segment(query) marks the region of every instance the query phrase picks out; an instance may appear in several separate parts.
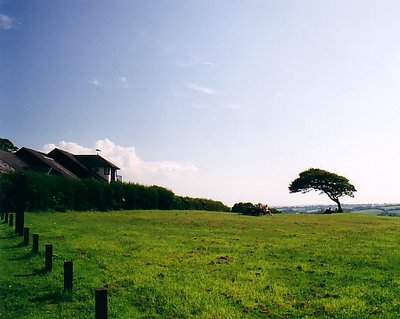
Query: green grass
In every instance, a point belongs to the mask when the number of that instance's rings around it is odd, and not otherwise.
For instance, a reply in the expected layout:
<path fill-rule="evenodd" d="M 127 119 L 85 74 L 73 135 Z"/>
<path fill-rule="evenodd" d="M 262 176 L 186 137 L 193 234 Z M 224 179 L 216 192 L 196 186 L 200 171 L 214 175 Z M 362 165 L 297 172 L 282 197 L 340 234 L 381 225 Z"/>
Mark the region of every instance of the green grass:
<path fill-rule="evenodd" d="M 258 217 L 240 216 L 234 214 L 185 211 L 132 211 L 134 212 L 26 213 L 26 225 L 34 232 L 40 234 L 40 255 L 31 254 L 31 248 L 20 245 L 22 238 L 15 235 L 8 225 L 0 224 L 0 318 L 94 318 L 94 289 L 105 286 L 109 288 L 109 318 L 397 318 L 400 311 L 400 238 L 400 219 L 356 214 L 308 215 L 280 215 Z M 63 293 L 63 260 L 74 260 L 74 290 L 72 294 Z M 44 242 L 53 243 L 54 267 L 51 273 L 44 273 Z"/>

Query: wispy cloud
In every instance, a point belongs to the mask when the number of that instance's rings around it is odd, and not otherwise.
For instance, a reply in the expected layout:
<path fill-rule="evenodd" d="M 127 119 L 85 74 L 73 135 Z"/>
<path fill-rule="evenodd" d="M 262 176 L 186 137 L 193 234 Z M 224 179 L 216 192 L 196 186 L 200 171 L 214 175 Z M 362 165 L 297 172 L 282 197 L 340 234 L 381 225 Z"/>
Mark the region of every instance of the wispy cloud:
<path fill-rule="evenodd" d="M 129 83 L 127 78 L 124 76 L 120 76 L 118 79 L 120 84 L 122 88 L 127 88 L 129 87 Z"/>
<path fill-rule="evenodd" d="M 202 65 L 207 66 L 215 66 L 215 63 L 209 61 L 205 61 L 198 55 L 193 55 L 193 56 L 187 59 L 175 62 L 176 63 L 173 63 L 174 66 L 180 68 L 190 68 L 200 66 Z"/>
<path fill-rule="evenodd" d="M 188 82 L 186 84 L 187 88 L 188 88 L 195 91 L 208 95 L 215 95 L 216 93 L 217 92 L 213 89 L 205 86 L 203 86 L 196 83 Z"/>
<path fill-rule="evenodd" d="M 94 78 L 90 80 L 89 79 L 88 83 L 95 86 L 103 86 L 103 84 L 96 78 Z"/>
<path fill-rule="evenodd" d="M 215 66 L 215 63 L 204 61 L 202 64 L 204 65 L 211 66 Z"/>
<path fill-rule="evenodd" d="M 118 88 L 116 87 L 127 89 L 125 88 L 129 88 L 130 84 L 128 78 L 124 76 L 119 76 L 117 79 L 117 81 L 108 81 L 104 82 L 99 80 L 98 78 L 94 77 L 89 80 L 88 81 L 89 84 L 95 86 L 99 87 L 114 88 Z"/>
<path fill-rule="evenodd" d="M 193 163 L 170 161 L 146 161 L 139 157 L 134 147 L 126 147 L 117 145 L 108 139 L 97 140 L 93 148 L 80 145 L 74 142 L 70 142 L 62 141 L 57 144 L 47 144 L 43 146 L 42 150 L 47 153 L 56 147 L 75 154 L 96 154 L 96 149 L 101 150 L 100 155 L 114 163 L 121 168 L 121 174 L 124 180 L 137 182 L 147 184 L 156 184 L 161 180 L 178 178 L 198 172 L 199 168 Z"/>
<path fill-rule="evenodd" d="M 0 29 L 6 30 L 10 29 L 14 27 L 14 20 L 10 17 L 2 13 L 0 13 Z"/>

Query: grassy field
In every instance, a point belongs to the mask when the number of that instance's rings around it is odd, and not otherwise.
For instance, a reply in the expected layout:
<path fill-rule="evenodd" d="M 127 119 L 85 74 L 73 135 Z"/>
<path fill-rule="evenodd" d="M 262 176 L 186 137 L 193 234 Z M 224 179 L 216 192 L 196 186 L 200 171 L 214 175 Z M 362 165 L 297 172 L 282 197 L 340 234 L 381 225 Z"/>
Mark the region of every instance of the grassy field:
<path fill-rule="evenodd" d="M 324 215 L 280 215 L 257 217 L 240 216 L 228 213 L 180 211 L 134 211 L 130 212 L 86 213 L 26 213 L 26 224 L 32 232 L 40 234 L 40 252 L 38 256 L 31 252 L 31 246 L 21 246 L 22 239 L 6 224 L 0 223 L 0 318 L 94 318 L 94 289 L 105 286 L 109 289 L 109 318 L 398 318 L 400 313 L 400 219 L 356 214 Z M 63 293 L 63 260 L 74 260 L 74 290 L 72 294 Z M 44 273 L 44 245 L 47 241 L 53 244 L 54 266 L 52 273 Z"/>

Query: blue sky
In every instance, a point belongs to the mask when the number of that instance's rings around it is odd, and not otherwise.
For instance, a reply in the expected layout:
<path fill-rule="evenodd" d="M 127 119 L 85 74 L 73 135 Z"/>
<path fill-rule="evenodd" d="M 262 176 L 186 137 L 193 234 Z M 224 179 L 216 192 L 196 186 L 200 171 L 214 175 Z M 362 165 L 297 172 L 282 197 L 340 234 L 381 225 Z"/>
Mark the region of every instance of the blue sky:
<path fill-rule="evenodd" d="M 90 152 L 101 147 L 103 156 L 117 163 L 125 180 L 168 187 L 178 194 L 220 200 L 229 205 L 242 201 L 263 202 L 271 205 L 330 204 L 330 200 L 319 194 L 289 194 L 288 185 L 301 171 L 315 166 L 348 177 L 358 190 L 354 199 L 344 199 L 348 203 L 369 203 L 398 202 L 400 115 L 400 3 L 396 1 L 335 1 L 233 0 L 110 1 L 100 0 L 40 1 L 0 0 L 0 134 L 16 144 L 42 150 L 57 146 L 73 152 Z"/>

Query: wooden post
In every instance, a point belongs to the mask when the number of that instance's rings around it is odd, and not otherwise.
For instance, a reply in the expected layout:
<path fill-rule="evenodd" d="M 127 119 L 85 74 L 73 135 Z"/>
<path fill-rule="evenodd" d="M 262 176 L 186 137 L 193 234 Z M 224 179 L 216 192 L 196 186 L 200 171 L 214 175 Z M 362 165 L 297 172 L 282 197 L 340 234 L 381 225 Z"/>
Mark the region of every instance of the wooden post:
<path fill-rule="evenodd" d="M 24 230 L 24 236 L 23 245 L 28 246 L 29 244 L 29 233 L 30 229 L 27 227 L 25 227 Z"/>
<path fill-rule="evenodd" d="M 4 209 L 3 200 L 0 199 L 0 210 L 1 220 L 5 219 L 4 218 L 4 214 L 5 210 Z"/>
<path fill-rule="evenodd" d="M 15 216 L 14 231 L 17 235 L 18 233 L 17 226 L 18 222 L 18 218 L 17 213 L 14 214 Z"/>
<path fill-rule="evenodd" d="M 39 234 L 33 234 L 33 251 L 34 253 L 38 253 L 39 251 Z"/>
<path fill-rule="evenodd" d="M 64 291 L 71 292 L 72 292 L 73 282 L 73 262 L 71 261 L 64 261 Z"/>
<path fill-rule="evenodd" d="M 45 246 L 45 270 L 49 272 L 53 271 L 52 270 L 53 265 L 52 264 L 53 247 L 51 243 L 46 243 Z"/>
<path fill-rule="evenodd" d="M 9 217 L 9 226 L 12 227 L 13 227 L 14 221 L 14 214 L 11 214 L 10 212 Z"/>
<path fill-rule="evenodd" d="M 108 317 L 107 293 L 107 288 L 98 288 L 100 289 L 96 289 L 95 296 L 95 319 L 107 319 Z"/>
<path fill-rule="evenodd" d="M 4 223 L 6 223 L 7 225 L 9 217 L 9 213 L 7 212 L 5 212 L 5 218 Z"/>
<path fill-rule="evenodd" d="M 15 232 L 20 235 L 22 236 L 23 235 L 24 223 L 24 211 L 17 211 L 16 215 L 16 219 Z"/>
<path fill-rule="evenodd" d="M 17 186 L 16 184 L 17 193 L 18 201 L 17 199 L 16 215 L 15 232 L 22 236 L 23 235 L 24 223 L 25 201 L 25 175 L 23 174 L 19 174 L 17 180 L 16 179 Z"/>

